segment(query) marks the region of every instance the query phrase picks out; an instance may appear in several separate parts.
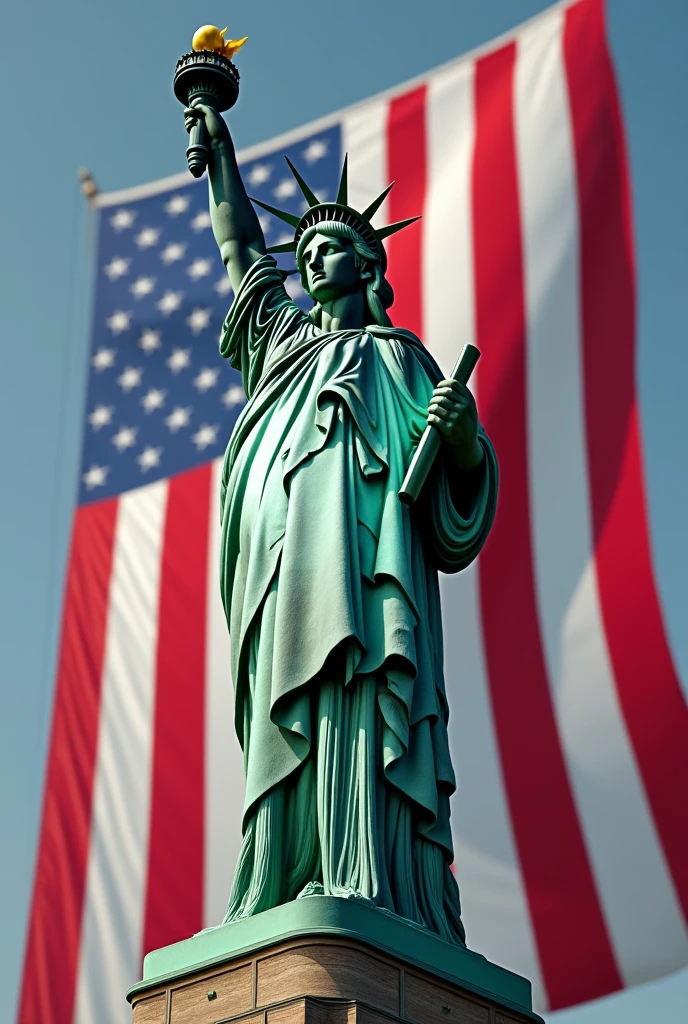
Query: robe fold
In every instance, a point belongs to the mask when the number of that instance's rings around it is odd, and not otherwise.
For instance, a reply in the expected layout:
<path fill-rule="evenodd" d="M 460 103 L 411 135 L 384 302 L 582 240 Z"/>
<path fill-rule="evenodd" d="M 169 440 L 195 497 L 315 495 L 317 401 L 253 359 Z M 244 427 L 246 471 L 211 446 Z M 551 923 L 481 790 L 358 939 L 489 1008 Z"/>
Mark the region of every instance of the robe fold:
<path fill-rule="evenodd" d="M 242 846 L 226 920 L 241 918 L 313 891 L 364 899 L 426 927 L 450 941 L 463 942 L 458 889 L 449 867 L 453 857 L 448 800 L 456 785 L 448 748 L 438 571 L 458 572 L 477 556 L 495 517 L 498 471 L 492 446 L 481 428 L 478 435 L 486 457 L 467 518 L 454 506 L 445 463 L 439 459 L 418 506 L 411 510 L 398 500 L 398 491 L 426 421 L 428 402 L 441 372 L 421 342 L 407 330 L 374 326 L 322 334 L 286 294 L 283 276 L 272 257 L 264 256 L 247 272 L 222 329 L 221 352 L 241 373 L 247 400 L 227 447 L 222 480 L 221 590 L 230 633 L 236 729 L 244 754 L 246 785 Z"/>

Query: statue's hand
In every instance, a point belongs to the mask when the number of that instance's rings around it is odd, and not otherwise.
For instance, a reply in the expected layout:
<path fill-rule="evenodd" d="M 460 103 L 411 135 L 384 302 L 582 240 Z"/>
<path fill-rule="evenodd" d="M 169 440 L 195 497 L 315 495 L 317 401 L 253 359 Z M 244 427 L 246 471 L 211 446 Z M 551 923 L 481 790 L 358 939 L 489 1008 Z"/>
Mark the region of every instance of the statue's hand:
<path fill-rule="evenodd" d="M 428 423 L 438 428 L 450 448 L 458 469 L 469 471 L 475 469 L 483 460 L 483 450 L 478 440 L 478 415 L 475 401 L 467 386 L 453 379 L 447 379 L 439 382 L 432 395 L 428 410 Z"/>
<path fill-rule="evenodd" d="M 185 128 L 189 133 L 198 120 L 204 120 L 209 135 L 212 141 L 216 141 L 229 138 L 229 132 L 226 124 L 223 118 L 211 107 L 205 104 L 198 103 L 184 109 Z"/>

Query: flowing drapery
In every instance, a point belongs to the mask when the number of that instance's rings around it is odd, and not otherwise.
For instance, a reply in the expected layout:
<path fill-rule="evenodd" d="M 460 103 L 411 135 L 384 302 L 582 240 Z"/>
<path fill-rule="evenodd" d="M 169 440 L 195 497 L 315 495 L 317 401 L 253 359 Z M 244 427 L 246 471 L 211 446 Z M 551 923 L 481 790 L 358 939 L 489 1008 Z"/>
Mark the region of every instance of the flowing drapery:
<path fill-rule="evenodd" d="M 459 571 L 477 555 L 490 529 L 496 504 L 497 464 L 488 438 L 479 432 L 485 455 L 481 480 L 465 517 L 455 507 L 445 464 L 440 461 L 419 507 L 411 512 L 396 495 L 425 422 L 428 400 L 441 372 L 417 338 L 405 330 L 375 326 L 322 334 L 289 298 L 274 260 L 266 255 L 248 271 L 224 325 L 221 350 L 241 372 L 248 399 L 228 446 L 223 473 L 221 588 L 231 636 L 236 729 L 243 748 L 246 777 L 243 842 L 227 919 L 253 914 L 311 891 L 368 899 L 453 941 L 463 941 L 458 889 L 449 866 L 453 857 L 448 800 L 456 785 L 448 748 L 438 571 Z"/>

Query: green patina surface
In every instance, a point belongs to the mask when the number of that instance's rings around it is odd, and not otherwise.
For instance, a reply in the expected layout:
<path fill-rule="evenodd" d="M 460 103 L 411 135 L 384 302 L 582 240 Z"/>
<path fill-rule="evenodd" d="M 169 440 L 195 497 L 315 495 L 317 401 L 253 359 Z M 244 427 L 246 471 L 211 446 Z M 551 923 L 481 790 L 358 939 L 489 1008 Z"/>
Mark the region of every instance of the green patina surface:
<path fill-rule="evenodd" d="M 223 472 L 221 586 L 232 639 L 232 674 L 235 686 L 235 725 L 245 754 L 246 788 L 243 846 L 228 915 L 230 921 L 291 900 L 310 884 L 329 896 L 356 893 L 453 941 L 463 941 L 457 886 L 449 869 L 453 854 L 448 808 L 454 780 L 447 739 L 438 571 L 460 570 L 478 554 L 493 519 L 497 467 L 489 440 L 479 433 L 485 456 L 482 478 L 469 510 L 462 516 L 453 503 L 446 465 L 439 465 L 423 506 L 411 512 L 397 497 L 414 446 L 424 427 L 434 384 L 441 376 L 428 352 L 410 331 L 377 325 L 323 332 L 290 300 L 273 258 L 266 254 L 248 270 L 226 322 L 221 350 L 241 369 L 248 401 L 231 438 Z"/>
<path fill-rule="evenodd" d="M 458 886 L 450 867 L 453 859 L 449 801 L 456 784 L 449 751 L 438 572 L 459 572 L 477 556 L 491 529 L 496 507 L 498 472 L 493 446 L 479 425 L 474 398 L 462 381 L 446 380 L 421 340 L 389 319 L 394 293 L 386 278 L 384 239 L 409 222 L 374 229 L 370 221 L 388 189 L 360 213 L 349 206 L 346 164 L 335 203 L 321 203 L 292 166 L 308 208 L 301 217 L 270 209 L 295 229 L 294 239 L 276 248 L 294 253 L 302 284 L 315 303 L 307 314 L 292 301 L 243 186 L 228 129 L 215 110 L 201 103 L 184 111 L 189 130 L 202 118 L 208 131 L 210 208 L 213 231 L 236 295 L 223 328 L 220 351 L 241 373 L 247 400 L 228 445 L 222 478 L 220 587 L 230 633 L 236 731 L 243 750 L 246 782 L 242 846 L 224 923 L 243 921 L 304 896 L 349 897 L 400 917 L 461 948 L 465 940 Z M 441 453 L 414 508 L 402 504 L 398 495 L 415 447 L 428 422 L 442 434 Z"/>
<path fill-rule="evenodd" d="M 422 969 L 478 995 L 484 996 L 537 1022 L 543 1021 L 532 1009 L 530 982 L 463 947 L 446 942 L 422 928 L 357 901 L 325 896 L 313 896 L 291 902 L 260 914 L 204 931 L 191 938 L 149 953 L 144 960 L 144 979 L 128 992 L 129 1001 L 137 993 L 205 968 L 226 964 L 241 956 L 299 936 L 334 936 L 353 939 L 373 948 L 400 958 L 410 965 Z"/>

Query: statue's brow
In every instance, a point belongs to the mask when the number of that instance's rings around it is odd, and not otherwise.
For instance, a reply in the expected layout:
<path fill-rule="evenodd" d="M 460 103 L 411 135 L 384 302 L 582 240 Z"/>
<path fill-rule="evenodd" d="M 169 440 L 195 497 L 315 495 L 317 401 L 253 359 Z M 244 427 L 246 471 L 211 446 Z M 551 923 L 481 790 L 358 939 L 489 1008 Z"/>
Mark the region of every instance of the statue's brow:
<path fill-rule="evenodd" d="M 331 238 L 324 241 L 320 243 L 316 246 L 316 250 L 319 251 L 324 248 L 326 248 L 333 244 L 339 248 L 343 248 L 339 242 L 335 238 Z M 310 245 L 306 251 L 311 251 Z"/>

